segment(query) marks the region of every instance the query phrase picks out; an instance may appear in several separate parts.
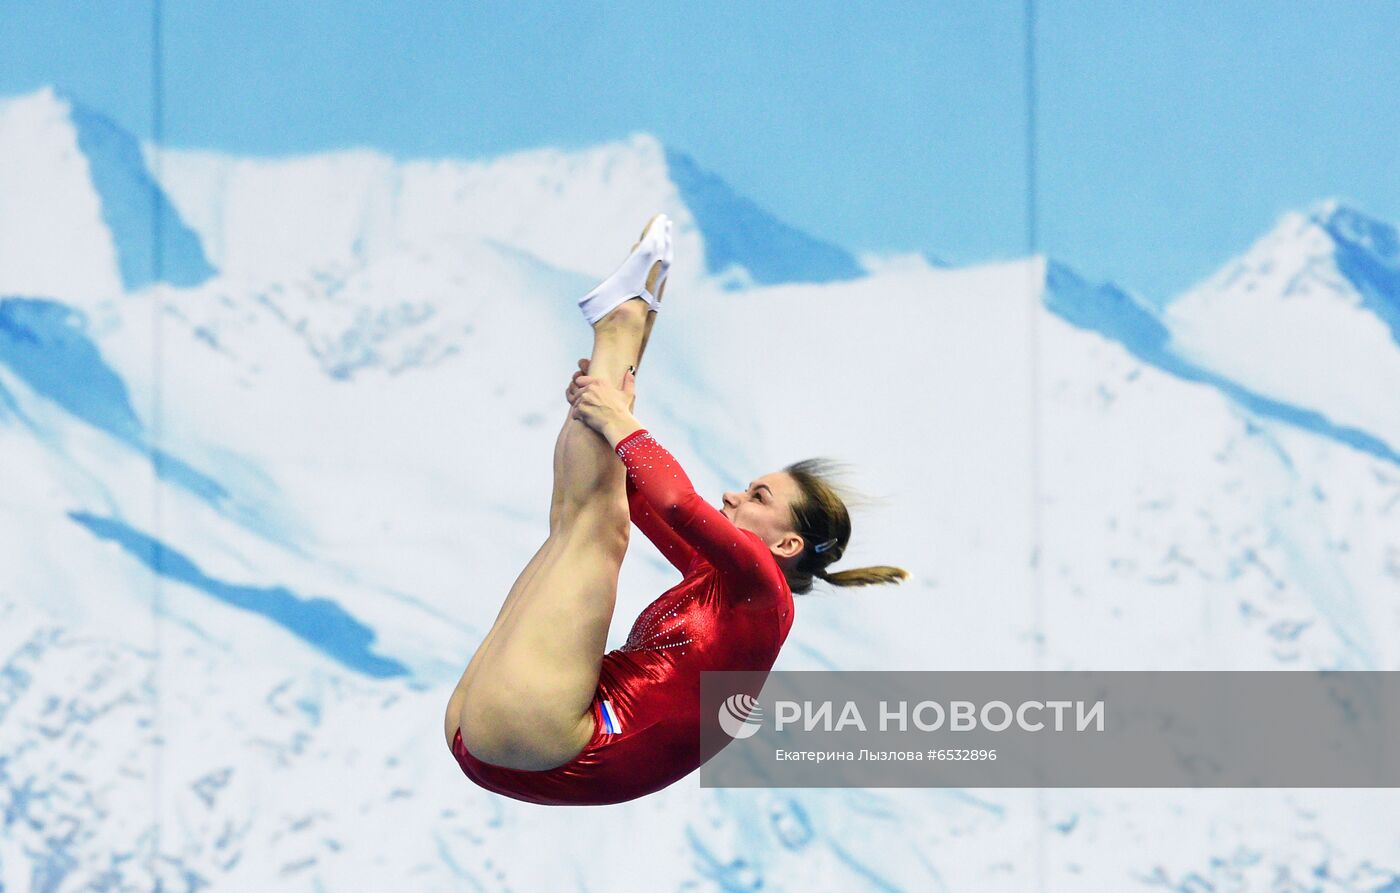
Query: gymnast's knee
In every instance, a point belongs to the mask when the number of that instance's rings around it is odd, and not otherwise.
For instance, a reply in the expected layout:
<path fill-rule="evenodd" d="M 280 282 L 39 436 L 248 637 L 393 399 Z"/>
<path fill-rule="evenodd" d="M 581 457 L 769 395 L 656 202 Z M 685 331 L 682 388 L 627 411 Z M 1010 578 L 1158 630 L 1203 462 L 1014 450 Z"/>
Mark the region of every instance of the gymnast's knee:
<path fill-rule="evenodd" d="M 596 499 L 575 501 L 566 499 L 561 503 L 556 522 L 560 530 L 585 536 L 591 544 L 602 550 L 614 553 L 619 561 L 626 550 L 630 534 L 630 514 L 626 496 L 600 496 Z"/>

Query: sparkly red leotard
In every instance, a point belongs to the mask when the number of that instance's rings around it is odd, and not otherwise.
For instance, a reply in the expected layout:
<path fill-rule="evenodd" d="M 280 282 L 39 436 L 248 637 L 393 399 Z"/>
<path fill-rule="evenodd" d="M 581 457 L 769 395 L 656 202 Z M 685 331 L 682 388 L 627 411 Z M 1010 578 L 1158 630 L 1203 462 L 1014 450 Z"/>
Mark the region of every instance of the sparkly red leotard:
<path fill-rule="evenodd" d="M 616 450 L 626 467 L 627 490 L 632 520 L 685 578 L 642 611 L 623 646 L 604 655 L 592 708 L 596 727 L 593 737 L 573 761 L 544 771 L 514 770 L 479 761 L 464 748 L 459 728 L 451 748 L 465 774 L 482 787 L 516 799 L 543 804 L 609 804 L 634 799 L 665 787 L 697 769 L 701 762 L 699 720 L 700 671 L 708 670 L 770 670 L 792 625 L 794 597 L 769 547 L 754 533 L 735 527 L 723 514 L 701 498 L 672 455 L 641 428 L 618 443 Z"/>

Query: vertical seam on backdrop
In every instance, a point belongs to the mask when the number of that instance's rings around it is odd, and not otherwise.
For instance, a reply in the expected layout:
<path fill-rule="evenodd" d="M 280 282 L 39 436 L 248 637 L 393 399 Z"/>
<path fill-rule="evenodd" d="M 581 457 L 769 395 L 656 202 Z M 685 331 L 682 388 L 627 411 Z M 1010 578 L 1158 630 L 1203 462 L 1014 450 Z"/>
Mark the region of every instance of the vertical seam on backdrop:
<path fill-rule="evenodd" d="M 152 556 L 152 613 L 154 658 L 153 671 L 152 773 L 153 831 L 152 868 L 153 878 L 159 862 L 161 847 L 163 787 L 162 767 L 163 749 L 163 693 L 162 689 L 163 645 L 161 630 L 164 531 L 160 483 L 161 443 L 163 436 L 163 355 L 161 334 L 163 301 L 163 234 L 160 210 L 161 150 L 163 143 L 163 81 L 162 0 L 152 0 L 151 40 L 152 68 L 151 85 L 152 121 L 151 184 L 150 207 L 151 215 L 152 313 L 151 332 L 152 342 L 150 443 L 152 478 L 152 528 L 156 541 Z"/>
<path fill-rule="evenodd" d="M 1025 0 L 1024 13 L 1026 140 L 1026 229 L 1027 267 L 1031 280 L 1028 295 L 1030 355 L 1029 359 L 1030 459 L 1030 501 L 1032 616 L 1032 645 L 1037 695 L 1043 701 L 1040 688 L 1045 662 L 1045 646 L 1043 508 L 1043 460 L 1041 394 L 1042 355 L 1039 320 L 1047 282 L 1045 265 L 1036 260 L 1039 240 L 1038 225 L 1038 155 L 1036 59 L 1035 53 L 1037 12 L 1034 0 Z M 1047 845 L 1045 834 L 1048 816 L 1046 791 L 1042 784 L 1033 788 L 1037 890 L 1046 891 Z"/>

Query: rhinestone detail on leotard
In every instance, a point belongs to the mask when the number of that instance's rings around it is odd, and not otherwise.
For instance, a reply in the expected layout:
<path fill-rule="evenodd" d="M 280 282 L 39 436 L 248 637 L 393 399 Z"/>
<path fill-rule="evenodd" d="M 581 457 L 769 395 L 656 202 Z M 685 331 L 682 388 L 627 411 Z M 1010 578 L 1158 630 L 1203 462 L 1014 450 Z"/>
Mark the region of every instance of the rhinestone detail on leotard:
<path fill-rule="evenodd" d="M 684 628 L 684 618 L 681 614 L 682 609 L 692 599 L 688 595 L 666 611 L 644 612 L 638 619 L 621 650 L 626 651 L 653 650 L 676 648 L 689 644 L 693 641 Z"/>

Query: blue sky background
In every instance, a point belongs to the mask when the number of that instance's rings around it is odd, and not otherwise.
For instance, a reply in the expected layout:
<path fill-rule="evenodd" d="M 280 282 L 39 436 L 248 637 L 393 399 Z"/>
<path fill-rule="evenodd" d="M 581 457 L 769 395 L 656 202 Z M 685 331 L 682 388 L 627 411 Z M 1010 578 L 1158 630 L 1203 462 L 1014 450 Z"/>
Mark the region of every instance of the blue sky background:
<path fill-rule="evenodd" d="M 790 223 L 854 249 L 920 249 L 958 264 L 1026 253 L 1026 8 L 1024 2 L 706 4 L 609 3 L 606 9 L 572 4 L 165 3 L 161 21 L 164 137 L 167 144 L 265 156 L 367 145 L 401 157 L 478 157 L 543 145 L 582 146 L 642 131 L 654 133 Z M 1400 220 L 1400 4 L 1379 2 L 1102 3 L 1040 0 L 1035 34 L 1039 250 L 1159 300 L 1205 276 L 1270 226 L 1283 211 L 1337 195 L 1390 222 Z M 0 21 L 0 94 L 51 84 L 103 111 L 144 138 L 153 132 L 153 32 L 151 3 L 6 3 Z"/>

